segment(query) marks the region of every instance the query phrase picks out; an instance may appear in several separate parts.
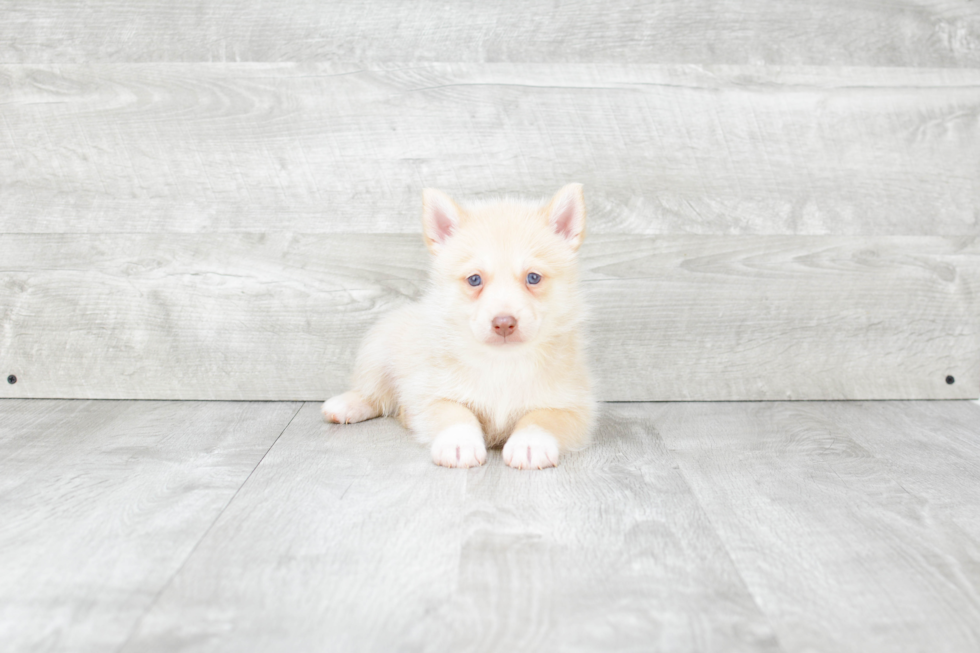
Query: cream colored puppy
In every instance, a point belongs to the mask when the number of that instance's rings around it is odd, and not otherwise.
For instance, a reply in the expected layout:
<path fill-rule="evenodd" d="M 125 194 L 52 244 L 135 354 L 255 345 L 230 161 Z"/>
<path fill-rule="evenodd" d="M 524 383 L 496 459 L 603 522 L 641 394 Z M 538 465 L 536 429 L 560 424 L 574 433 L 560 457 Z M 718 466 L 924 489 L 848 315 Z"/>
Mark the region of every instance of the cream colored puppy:
<path fill-rule="evenodd" d="M 460 207 L 448 196 L 431 188 L 423 191 L 423 235 L 433 256 L 430 288 L 419 301 L 390 313 L 370 331 L 358 355 L 351 391 L 325 401 L 322 410 L 327 422 L 350 423 L 393 414 L 424 443 L 430 444 L 434 463 L 450 467 L 472 467 L 486 462 L 486 447 L 502 444 L 505 463 L 520 470 L 556 466 L 561 452 L 588 445 L 595 410 L 580 332 L 584 314 L 578 291 L 577 252 L 585 234 L 585 208 L 581 184 L 571 184 L 561 189 L 544 207 L 508 201 Z"/>

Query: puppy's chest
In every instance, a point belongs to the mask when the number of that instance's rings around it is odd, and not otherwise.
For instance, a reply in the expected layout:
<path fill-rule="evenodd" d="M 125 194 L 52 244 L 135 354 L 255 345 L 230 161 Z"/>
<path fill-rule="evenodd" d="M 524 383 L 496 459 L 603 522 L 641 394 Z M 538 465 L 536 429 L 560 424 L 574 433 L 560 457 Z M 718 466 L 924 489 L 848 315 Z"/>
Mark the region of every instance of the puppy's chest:
<path fill-rule="evenodd" d="M 466 375 L 447 380 L 453 387 L 447 388 L 453 399 L 470 408 L 484 424 L 488 433 L 505 431 L 512 428 L 514 422 L 529 410 L 550 405 L 550 394 L 533 367 L 516 363 L 508 365 L 499 363 L 468 370 Z"/>

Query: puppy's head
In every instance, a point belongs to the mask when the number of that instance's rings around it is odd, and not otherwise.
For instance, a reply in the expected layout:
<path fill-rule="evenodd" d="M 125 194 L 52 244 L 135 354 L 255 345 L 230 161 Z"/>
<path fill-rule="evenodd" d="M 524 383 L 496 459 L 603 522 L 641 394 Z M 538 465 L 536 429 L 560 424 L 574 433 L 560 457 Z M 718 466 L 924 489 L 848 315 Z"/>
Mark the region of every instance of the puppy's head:
<path fill-rule="evenodd" d="M 579 318 L 577 287 L 576 254 L 585 234 L 585 207 L 581 184 L 570 184 L 563 188 L 545 205 L 537 205 L 506 201 L 461 207 L 445 194 L 431 189 L 423 190 L 423 233 L 426 244 L 434 255 L 433 274 L 439 310 L 454 325 L 469 332 L 476 341 L 490 347 L 514 348 L 576 328 Z"/>

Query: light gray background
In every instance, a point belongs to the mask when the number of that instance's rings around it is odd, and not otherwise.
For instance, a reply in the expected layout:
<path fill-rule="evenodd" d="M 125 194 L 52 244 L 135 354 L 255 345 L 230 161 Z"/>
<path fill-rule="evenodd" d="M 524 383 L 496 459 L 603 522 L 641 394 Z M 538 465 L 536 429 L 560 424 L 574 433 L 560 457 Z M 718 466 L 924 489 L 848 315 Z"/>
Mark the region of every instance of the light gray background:
<path fill-rule="evenodd" d="M 598 393 L 605 400 L 966 398 L 980 396 L 980 333 L 977 301 L 980 222 L 980 21 L 975 2 L 551 3 L 283 3 L 262 7 L 223 2 L 100 2 L 2 2 L 0 10 L 0 373 L 18 375 L 17 385 L 1 384 L 3 397 L 319 400 L 345 389 L 356 346 L 367 327 L 383 312 L 420 294 L 427 257 L 419 239 L 420 188 L 433 185 L 466 200 L 504 194 L 544 197 L 571 180 L 586 184 L 590 235 L 582 254 Z"/>
<path fill-rule="evenodd" d="M 546 196 L 570 180 L 585 183 L 591 223 L 582 256 L 600 395 L 606 399 L 961 398 L 980 394 L 977 291 L 980 188 L 980 9 L 976 3 L 846 0 L 690 2 L 164 2 L 0 0 L 0 378 L 18 373 L 18 384 L 0 388 L 0 651 L 561 651 L 974 652 L 980 649 L 980 406 L 969 401 L 603 403 L 594 445 L 550 470 L 524 473 L 506 467 L 496 449 L 477 470 L 439 469 L 393 419 L 346 426 L 323 424 L 317 401 L 343 388 L 359 335 L 382 311 L 419 295 L 427 261 L 418 233 L 419 189 L 436 185 L 464 199 L 506 193 Z M 36 400 L 40 397 L 310 400 L 289 402 Z"/>

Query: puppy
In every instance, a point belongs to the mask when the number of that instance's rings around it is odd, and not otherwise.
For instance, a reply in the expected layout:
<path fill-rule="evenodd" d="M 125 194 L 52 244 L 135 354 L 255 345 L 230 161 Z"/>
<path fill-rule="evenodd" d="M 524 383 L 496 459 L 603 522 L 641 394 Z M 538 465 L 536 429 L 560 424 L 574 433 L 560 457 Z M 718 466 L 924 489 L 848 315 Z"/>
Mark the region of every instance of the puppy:
<path fill-rule="evenodd" d="M 321 409 L 327 422 L 356 423 L 382 415 L 395 415 L 422 442 L 431 446 L 432 461 L 441 466 L 467 468 L 485 463 L 487 448 L 503 444 L 503 461 L 517 469 L 540 469 L 557 465 L 561 452 L 587 446 L 595 413 L 581 335 L 583 311 L 578 289 L 577 252 L 585 235 L 585 205 L 580 183 L 563 187 L 545 206 L 507 201 L 460 207 L 448 196 L 431 188 L 423 191 L 423 238 L 432 255 L 431 287 L 419 301 L 388 314 L 368 333 L 357 358 L 352 390 L 327 400 Z"/>

